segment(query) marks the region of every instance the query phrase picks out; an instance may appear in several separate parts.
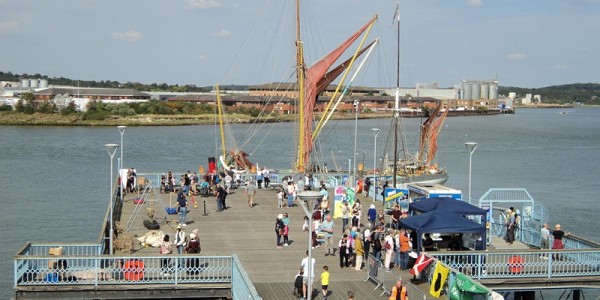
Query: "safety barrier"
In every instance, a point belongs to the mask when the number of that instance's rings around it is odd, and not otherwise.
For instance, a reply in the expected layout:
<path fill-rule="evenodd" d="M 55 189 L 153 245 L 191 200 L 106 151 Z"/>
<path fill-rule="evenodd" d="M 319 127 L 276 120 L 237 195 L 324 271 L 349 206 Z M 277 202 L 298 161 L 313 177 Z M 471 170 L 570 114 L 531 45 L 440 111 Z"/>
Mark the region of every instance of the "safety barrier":
<path fill-rule="evenodd" d="M 479 280 L 484 279 L 500 279 L 520 277 L 535 278 L 570 277 L 600 276 L 600 249 L 584 249 L 580 250 L 546 250 L 542 251 L 536 250 L 487 252 L 431 252 L 430 254 L 450 267 Z"/>
<path fill-rule="evenodd" d="M 375 290 L 382 289 L 381 297 L 385 294 L 389 295 L 391 291 L 391 288 L 395 285 L 397 280 L 402 279 L 401 276 L 394 271 L 386 271 L 381 261 L 376 258 L 372 255 L 369 255 L 367 262 L 367 278 L 364 280 L 366 281 L 370 280 L 376 284 Z M 407 290 L 411 300 L 414 299 L 427 299 L 427 296 L 415 286 L 408 281 L 403 279 L 403 283 Z"/>
<path fill-rule="evenodd" d="M 63 245 L 61 255 L 49 255 L 50 250 L 54 245 L 34 245 L 28 244 L 16 254 L 14 261 L 14 286 L 17 291 L 21 287 L 56 285 L 89 285 L 93 286 L 106 285 L 172 284 L 176 285 L 185 284 L 220 283 L 229 284 L 235 299 L 261 299 L 236 255 L 219 257 L 194 255 L 144 256 L 108 256 L 89 253 L 100 249 L 100 245 Z"/>

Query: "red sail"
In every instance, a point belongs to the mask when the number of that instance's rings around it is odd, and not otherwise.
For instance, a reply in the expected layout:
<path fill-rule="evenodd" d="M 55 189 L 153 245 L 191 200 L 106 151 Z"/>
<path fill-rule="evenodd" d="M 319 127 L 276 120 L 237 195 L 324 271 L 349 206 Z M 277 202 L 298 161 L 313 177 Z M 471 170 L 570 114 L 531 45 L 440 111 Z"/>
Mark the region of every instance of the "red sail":
<path fill-rule="evenodd" d="M 441 127 L 447 115 L 449 110 L 447 108 L 440 117 L 435 120 L 431 126 L 429 133 L 429 148 L 426 165 L 430 165 L 435 157 L 437 150 L 437 140 L 440 130 L 441 132 Z"/>
<path fill-rule="evenodd" d="M 375 17 L 366 24 L 339 46 L 324 57 L 312 66 L 306 71 L 305 92 L 304 119 L 299 121 L 304 123 L 304 161 L 308 163 L 310 153 L 313 147 L 312 138 L 312 131 L 313 113 L 318 92 L 317 90 L 319 81 L 324 77 L 328 70 L 347 49 L 376 19 Z"/>

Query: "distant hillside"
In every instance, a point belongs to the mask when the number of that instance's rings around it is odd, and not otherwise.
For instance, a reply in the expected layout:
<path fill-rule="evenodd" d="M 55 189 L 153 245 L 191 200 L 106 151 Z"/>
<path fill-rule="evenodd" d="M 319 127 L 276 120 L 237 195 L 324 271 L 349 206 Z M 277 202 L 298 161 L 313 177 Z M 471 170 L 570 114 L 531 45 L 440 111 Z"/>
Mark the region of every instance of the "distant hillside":
<path fill-rule="evenodd" d="M 537 95 L 541 95 L 542 102 L 547 103 L 559 103 L 561 104 L 578 102 L 583 104 L 592 105 L 600 105 L 600 84 L 596 83 L 577 83 L 573 84 L 569 84 L 530 89 L 526 88 L 512 87 L 507 87 L 499 86 L 499 94 L 507 96 L 509 92 L 516 92 L 518 98 L 523 97 L 527 94 Z"/>
<path fill-rule="evenodd" d="M 122 83 L 115 81 L 99 81 L 77 80 L 61 77 L 48 77 L 47 75 L 35 74 L 14 74 L 10 72 L 4 72 L 0 71 L 0 81 L 18 81 L 22 78 L 37 79 L 48 79 L 49 85 L 62 85 L 71 86 L 90 87 L 113 88 L 128 88 L 140 91 L 158 91 L 185 92 L 209 92 L 214 88 L 211 86 L 199 87 L 195 85 L 169 85 L 165 83 L 160 83 L 144 84 L 136 82 L 130 82 Z M 248 85 L 225 85 L 220 87 L 221 90 L 248 90 Z"/>

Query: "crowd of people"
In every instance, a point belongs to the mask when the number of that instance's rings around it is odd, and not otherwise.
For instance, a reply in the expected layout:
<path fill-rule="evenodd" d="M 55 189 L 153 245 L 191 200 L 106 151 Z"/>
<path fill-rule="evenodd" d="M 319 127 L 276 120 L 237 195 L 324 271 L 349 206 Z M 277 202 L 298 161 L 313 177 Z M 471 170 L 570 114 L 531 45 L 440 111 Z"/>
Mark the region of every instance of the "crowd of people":
<path fill-rule="evenodd" d="M 398 220 L 403 216 L 392 212 L 391 229 L 387 227 L 383 210 L 376 211 L 374 203 L 370 205 L 368 212 L 364 215 L 360 199 L 356 199 L 352 205 L 347 201 L 343 202 L 341 230 L 337 229 L 329 206 L 328 191 L 324 184 L 320 183 L 318 190 L 324 197 L 311 206 L 312 218 L 306 217 L 302 226 L 304 232 L 312 231 L 312 249 L 323 248 L 323 256 L 339 256 L 339 267 L 362 271 L 370 254 L 383 261 L 386 270 L 391 270 L 392 264 L 401 269 L 408 269 L 408 252 L 417 245 L 410 240 L 408 232 L 400 228 Z M 208 189 L 210 195 L 216 198 L 217 213 L 227 209 L 226 198 L 235 184 L 238 188 L 243 186 L 243 193 L 249 208 L 254 207 L 256 195 L 260 189 L 270 187 L 270 174 L 264 172 L 252 179 L 242 182 L 228 174 L 204 174 L 201 178 L 194 172 L 189 171 L 181 176 L 178 185 L 173 174 L 170 170 L 161 180 L 161 192 L 176 192 L 179 220 L 173 240 L 167 234 L 160 248 L 160 253 L 166 257 L 160 261 L 164 276 L 172 275 L 173 262 L 167 257 L 176 250 L 178 254 L 193 253 L 200 253 L 200 243 L 197 229 L 188 236 L 185 232 L 188 203 L 187 197 L 201 194 L 201 190 Z M 282 187 L 277 189 L 275 200 L 278 208 L 291 208 L 296 207 L 298 192 L 315 188 L 311 175 L 301 177 L 287 177 L 282 179 Z M 281 212 L 276 216 L 274 228 L 276 237 L 276 248 L 281 249 L 290 245 L 290 219 L 287 212 Z M 298 292 L 303 298 L 307 297 L 308 263 L 308 256 L 302 262 L 298 275 L 303 278 L 302 289 Z M 320 278 L 323 297 L 326 300 L 329 294 L 328 288 L 330 280 L 329 266 L 324 266 Z M 184 262 L 190 271 L 197 267 L 193 260 Z M 315 259 L 313 255 L 312 261 L 311 278 L 315 278 Z"/>

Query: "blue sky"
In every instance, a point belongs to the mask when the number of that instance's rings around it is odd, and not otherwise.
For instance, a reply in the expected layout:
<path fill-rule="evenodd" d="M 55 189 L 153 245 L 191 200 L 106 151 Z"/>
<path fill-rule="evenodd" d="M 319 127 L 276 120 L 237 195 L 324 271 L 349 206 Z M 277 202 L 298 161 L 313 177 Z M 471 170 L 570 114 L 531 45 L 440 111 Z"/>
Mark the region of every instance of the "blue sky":
<path fill-rule="evenodd" d="M 219 84 L 257 84 L 278 81 L 293 81 L 294 41 L 294 0 L 59 0 L 45 1 L 23 0 L 0 0 L 0 70 L 86 80 L 113 80 L 128 82 L 208 85 Z M 411 87 L 416 83 L 437 82 L 444 88 L 466 79 L 483 80 L 497 78 L 502 86 L 536 87 L 579 82 L 599 82 L 600 66 L 600 0 L 400 0 L 401 18 L 401 86 Z M 397 0 L 302 0 L 303 40 L 309 65 L 377 14 L 379 19 L 368 40 L 380 37 L 381 43 L 354 84 L 385 87 L 395 85 L 396 33 L 392 22 Z"/>

